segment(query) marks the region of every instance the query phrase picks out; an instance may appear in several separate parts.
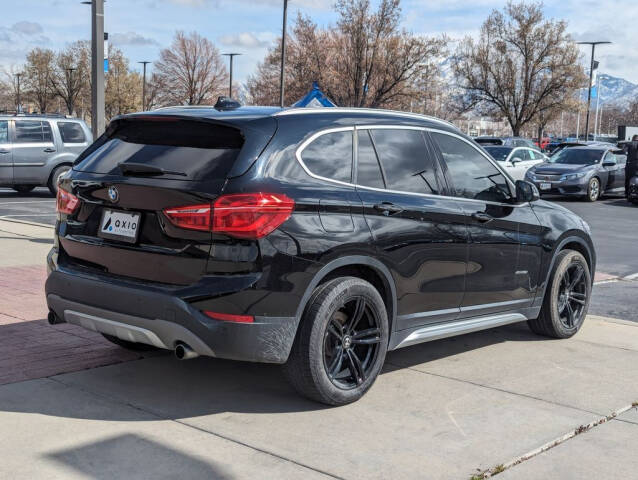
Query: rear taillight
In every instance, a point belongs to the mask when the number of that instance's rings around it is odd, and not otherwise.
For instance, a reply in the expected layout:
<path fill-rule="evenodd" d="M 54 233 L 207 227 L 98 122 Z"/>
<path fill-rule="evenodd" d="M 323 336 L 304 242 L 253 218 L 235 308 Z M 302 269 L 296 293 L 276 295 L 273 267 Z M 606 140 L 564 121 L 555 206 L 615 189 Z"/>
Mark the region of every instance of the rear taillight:
<path fill-rule="evenodd" d="M 211 224 L 211 204 L 200 204 L 198 205 L 194 205 L 165 209 L 164 212 L 167 217 L 175 226 L 187 229 L 209 231 Z"/>
<path fill-rule="evenodd" d="M 290 217 L 294 208 L 294 201 L 283 194 L 261 193 L 223 195 L 216 199 L 212 206 L 205 204 L 172 208 L 164 210 L 165 215 L 175 225 L 182 228 L 200 230 L 208 230 L 218 233 L 223 233 L 236 238 L 256 239 L 267 235 L 276 229 Z"/>
<path fill-rule="evenodd" d="M 71 214 L 75 211 L 79 204 L 79 200 L 76 196 L 71 193 L 66 191 L 61 188 L 58 188 L 57 195 L 56 208 L 57 212 L 65 214 Z"/>

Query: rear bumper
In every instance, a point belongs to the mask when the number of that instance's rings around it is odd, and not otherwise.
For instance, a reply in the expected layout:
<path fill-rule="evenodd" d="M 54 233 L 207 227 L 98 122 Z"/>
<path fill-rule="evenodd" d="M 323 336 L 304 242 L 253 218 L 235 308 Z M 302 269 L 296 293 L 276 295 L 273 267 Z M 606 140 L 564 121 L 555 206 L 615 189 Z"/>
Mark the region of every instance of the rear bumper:
<path fill-rule="evenodd" d="M 185 343 L 200 355 L 247 361 L 273 363 L 284 363 L 287 359 L 297 330 L 298 320 L 294 317 L 255 317 L 254 323 L 235 323 L 214 320 L 206 316 L 181 298 L 166 292 L 135 285 L 114 283 L 95 275 L 85 275 L 65 269 L 55 268 L 50 273 L 45 286 L 48 307 L 62 320 L 126 340 L 153 345 L 160 348 L 173 349 L 179 343 Z"/>

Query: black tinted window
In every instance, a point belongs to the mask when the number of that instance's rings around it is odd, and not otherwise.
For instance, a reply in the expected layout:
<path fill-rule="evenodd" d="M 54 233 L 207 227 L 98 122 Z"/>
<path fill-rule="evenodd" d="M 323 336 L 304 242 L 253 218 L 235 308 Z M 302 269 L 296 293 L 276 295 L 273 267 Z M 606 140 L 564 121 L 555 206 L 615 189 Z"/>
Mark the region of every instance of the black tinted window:
<path fill-rule="evenodd" d="M 8 121 L 0 121 L 0 144 L 3 143 L 7 143 L 9 142 L 8 137 Z"/>
<path fill-rule="evenodd" d="M 396 129 L 375 129 L 370 131 L 385 175 L 388 189 L 415 193 L 438 194 L 439 190 L 436 177 L 436 167 L 435 160 L 429 155 L 422 132 L 418 130 Z"/>
<path fill-rule="evenodd" d="M 367 130 L 360 130 L 358 133 L 358 161 L 357 184 L 370 187 L 381 188 L 385 188 L 385 186 L 377 156 Z"/>
<path fill-rule="evenodd" d="M 503 202 L 511 197 L 509 187 L 505 178 L 494 165 L 475 148 L 460 139 L 444 134 L 432 133 L 433 137 L 438 144 L 447 167 L 457 196 L 468 198 L 490 201 Z"/>
<path fill-rule="evenodd" d="M 47 142 L 52 142 L 52 137 L 51 128 L 49 122 L 41 121 L 17 120 L 15 124 L 16 128 L 16 143 Z"/>
<path fill-rule="evenodd" d="M 71 122 L 58 122 L 58 126 L 63 143 L 84 143 L 86 139 L 82 127 L 79 123 Z"/>
<path fill-rule="evenodd" d="M 351 182 L 352 160 L 352 131 L 330 132 L 320 136 L 305 147 L 301 154 L 301 157 L 304 163 L 313 174 L 330 179 L 346 182 Z"/>

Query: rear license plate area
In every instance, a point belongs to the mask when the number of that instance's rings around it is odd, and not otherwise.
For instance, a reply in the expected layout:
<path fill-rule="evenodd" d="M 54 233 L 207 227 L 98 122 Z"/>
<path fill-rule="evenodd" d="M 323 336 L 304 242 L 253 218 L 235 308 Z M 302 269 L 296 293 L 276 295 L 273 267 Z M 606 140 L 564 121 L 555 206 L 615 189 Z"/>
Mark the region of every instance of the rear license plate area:
<path fill-rule="evenodd" d="M 135 243 L 137 240 L 141 215 L 139 212 L 130 212 L 108 209 L 104 209 L 102 215 L 98 231 L 98 236 L 102 238 L 117 240 L 129 243 Z"/>

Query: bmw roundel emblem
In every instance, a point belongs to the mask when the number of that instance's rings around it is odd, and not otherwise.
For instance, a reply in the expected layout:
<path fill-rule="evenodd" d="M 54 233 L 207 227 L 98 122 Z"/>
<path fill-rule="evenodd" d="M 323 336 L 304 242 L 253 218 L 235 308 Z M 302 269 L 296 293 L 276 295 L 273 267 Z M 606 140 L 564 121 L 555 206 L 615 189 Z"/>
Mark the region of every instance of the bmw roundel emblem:
<path fill-rule="evenodd" d="M 112 203 L 116 203 L 119 199 L 119 193 L 116 187 L 112 186 L 108 188 L 108 195 L 109 199 Z"/>

